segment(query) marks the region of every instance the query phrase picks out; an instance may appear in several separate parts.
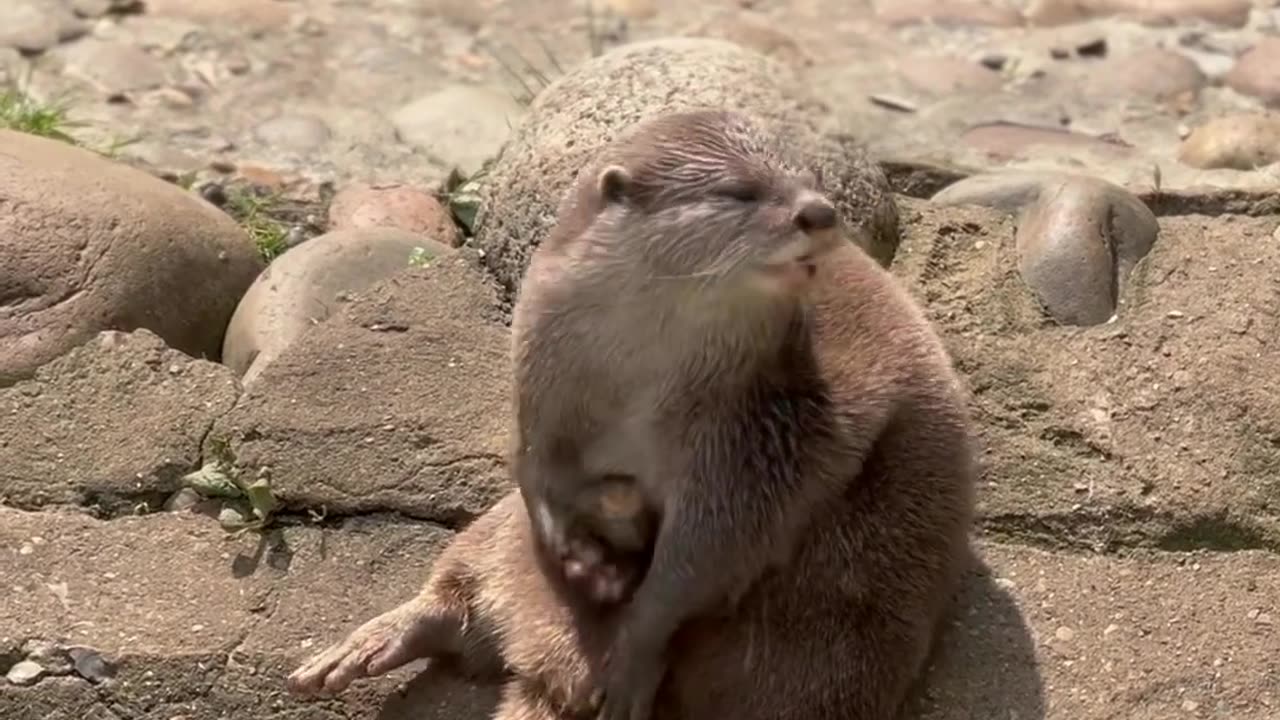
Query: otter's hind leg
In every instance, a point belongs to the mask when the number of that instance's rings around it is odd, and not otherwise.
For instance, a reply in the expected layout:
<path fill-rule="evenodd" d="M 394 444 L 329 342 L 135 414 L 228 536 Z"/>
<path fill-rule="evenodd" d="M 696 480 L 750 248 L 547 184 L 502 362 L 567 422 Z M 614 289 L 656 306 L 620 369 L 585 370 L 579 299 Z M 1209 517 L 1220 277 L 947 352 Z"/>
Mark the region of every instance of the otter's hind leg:
<path fill-rule="evenodd" d="M 288 690 L 299 695 L 333 694 L 341 691 L 357 678 L 378 676 L 419 658 L 432 657 L 457 659 L 469 671 L 480 673 L 501 668 L 498 650 L 470 635 L 464 639 L 463 632 L 469 619 L 465 593 L 459 585 L 458 569 L 455 565 L 431 580 L 419 596 L 365 623 L 339 642 L 313 657 L 292 673 L 287 680 Z"/>

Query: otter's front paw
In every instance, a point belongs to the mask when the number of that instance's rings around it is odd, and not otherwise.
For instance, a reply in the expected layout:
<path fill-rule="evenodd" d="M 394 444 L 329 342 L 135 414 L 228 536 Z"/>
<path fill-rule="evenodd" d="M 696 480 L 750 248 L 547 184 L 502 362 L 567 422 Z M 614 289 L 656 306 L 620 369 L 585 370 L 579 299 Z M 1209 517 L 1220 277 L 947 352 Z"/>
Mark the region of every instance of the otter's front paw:
<path fill-rule="evenodd" d="M 369 621 L 351 633 L 345 640 L 332 646 L 310 659 L 289 676 L 286 683 L 290 692 L 303 696 L 337 693 L 344 689 L 354 680 L 360 677 L 371 677 L 383 674 L 430 652 L 431 619 L 418 602 L 412 601 Z"/>
<path fill-rule="evenodd" d="M 666 664 L 660 653 L 654 649 L 627 642 L 622 635 L 611 651 L 603 683 L 603 702 L 597 720 L 650 720 L 655 699 L 666 670 Z"/>

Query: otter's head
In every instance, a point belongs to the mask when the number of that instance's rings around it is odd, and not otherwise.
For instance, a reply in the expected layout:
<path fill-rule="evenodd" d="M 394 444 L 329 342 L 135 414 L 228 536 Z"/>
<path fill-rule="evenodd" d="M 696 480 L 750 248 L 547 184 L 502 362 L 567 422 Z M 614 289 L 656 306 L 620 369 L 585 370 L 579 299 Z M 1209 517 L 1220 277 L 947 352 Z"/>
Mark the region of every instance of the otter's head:
<path fill-rule="evenodd" d="M 582 177 L 596 212 L 588 235 L 596 248 L 632 266 L 639 261 L 654 283 L 688 283 L 690 287 L 711 289 L 746 288 L 786 297 L 804 288 L 824 255 L 842 242 L 839 217 L 831 201 L 819 190 L 814 176 L 787 163 L 772 140 L 741 114 L 719 111 L 695 111 L 664 115 L 644 122 L 603 152 L 592 177 Z"/>

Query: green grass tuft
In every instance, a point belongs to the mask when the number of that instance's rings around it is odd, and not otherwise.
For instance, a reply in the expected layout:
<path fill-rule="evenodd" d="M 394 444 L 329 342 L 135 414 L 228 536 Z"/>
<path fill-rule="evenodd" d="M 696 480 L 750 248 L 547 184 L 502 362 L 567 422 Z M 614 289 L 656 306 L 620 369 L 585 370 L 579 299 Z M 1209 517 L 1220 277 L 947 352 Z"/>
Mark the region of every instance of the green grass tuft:
<path fill-rule="evenodd" d="M 72 135 L 68 130 L 86 127 L 85 123 L 72 120 L 69 115 L 70 104 L 63 101 L 39 102 L 17 86 L 0 89 L 0 128 L 52 139 L 93 151 L 109 159 L 116 159 L 121 149 L 141 140 L 137 137 L 131 138 L 114 136 L 105 147 L 92 147 Z"/>
<path fill-rule="evenodd" d="M 0 128 L 21 132 L 62 141 L 76 146 L 80 143 L 63 129 L 68 129 L 79 125 L 69 119 L 67 106 L 60 103 L 40 103 L 19 89 L 11 87 L 0 92 Z"/>
<path fill-rule="evenodd" d="M 270 218 L 270 212 L 279 202 L 279 198 L 273 194 L 260 194 L 250 187 L 237 187 L 228 192 L 227 208 L 245 229 L 261 256 L 268 262 L 279 256 L 288 249 L 287 237 L 288 233 L 284 226 Z"/>

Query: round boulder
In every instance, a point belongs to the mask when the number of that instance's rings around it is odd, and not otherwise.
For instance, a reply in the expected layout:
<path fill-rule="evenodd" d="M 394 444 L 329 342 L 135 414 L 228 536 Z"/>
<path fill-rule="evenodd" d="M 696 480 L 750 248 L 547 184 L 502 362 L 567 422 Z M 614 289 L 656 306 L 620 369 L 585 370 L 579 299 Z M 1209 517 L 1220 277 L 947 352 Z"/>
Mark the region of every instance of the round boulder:
<path fill-rule="evenodd" d="M 1059 173 L 1010 171 L 972 176 L 950 186 L 932 197 L 937 205 L 984 205 L 1018 216 L 1016 238 L 1018 270 L 1048 315 L 1061 324 L 1090 325 L 1105 323 L 1115 314 L 1134 267 L 1150 252 L 1160 230 L 1155 216 L 1140 199 L 1117 185 L 1093 177 Z"/>
<path fill-rule="evenodd" d="M 35 369 L 104 330 L 150 329 L 172 347 L 194 357 L 217 359 L 226 326 L 241 296 L 262 268 L 262 262 L 244 232 L 229 216 L 193 194 L 142 172 L 67 143 L 0 129 L 0 269 L 0 387 L 30 376 Z"/>
<path fill-rule="evenodd" d="M 661 113 L 705 107 L 741 111 L 758 120 L 819 174 L 849 227 L 856 230 L 870 254 L 885 265 L 890 264 L 898 241 L 898 216 L 886 177 L 851 137 L 825 133 L 819 123 L 821 105 L 803 89 L 807 86 L 787 66 L 740 46 L 717 39 L 669 38 L 624 45 L 568 71 L 538 94 L 525 117 L 479 183 L 480 206 L 474 231 L 487 265 L 511 299 L 533 251 L 553 226 L 558 205 L 579 170 L 621 131 L 644 118 Z"/>
<path fill-rule="evenodd" d="M 329 232 L 293 249 L 281 256 L 257 278 L 237 307 L 227 330 L 223 348 L 223 361 L 249 385 L 273 359 L 299 336 L 304 329 L 333 315 L 350 297 L 378 281 L 408 267 L 411 260 L 422 253 L 426 261 L 451 251 L 447 245 L 415 233 L 393 228 L 355 228 Z"/>
<path fill-rule="evenodd" d="M 458 229 L 443 204 L 432 195 L 419 189 L 399 184 L 372 185 L 366 184 L 353 184 L 342 189 L 332 199 L 329 210 L 329 229 L 334 230 L 353 228 L 384 227 L 397 228 L 425 235 L 451 246 L 459 244 Z"/>
<path fill-rule="evenodd" d="M 1179 147 L 1178 159 L 1185 164 L 1204 169 L 1225 168 L 1248 171 L 1280 162 L 1280 113 L 1240 113 L 1213 118 L 1193 131 Z"/>

